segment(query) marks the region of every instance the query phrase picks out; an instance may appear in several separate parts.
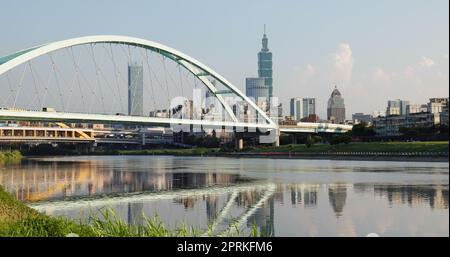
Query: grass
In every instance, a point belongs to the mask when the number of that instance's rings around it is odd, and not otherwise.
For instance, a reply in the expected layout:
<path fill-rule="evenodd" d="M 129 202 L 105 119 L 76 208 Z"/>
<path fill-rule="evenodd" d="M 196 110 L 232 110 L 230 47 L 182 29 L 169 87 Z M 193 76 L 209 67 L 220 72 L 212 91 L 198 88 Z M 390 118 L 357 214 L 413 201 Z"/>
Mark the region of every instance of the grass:
<path fill-rule="evenodd" d="M 110 208 L 105 208 L 100 211 L 100 216 L 91 214 L 88 223 L 77 222 L 61 217 L 51 217 L 38 212 L 15 199 L 0 186 L 0 237 L 64 237 L 73 233 L 81 237 L 186 237 L 215 236 L 210 225 L 204 231 L 200 227 L 188 226 L 184 222 L 174 227 L 176 228 L 170 228 L 162 221 L 158 215 L 150 218 L 143 216 L 144 225 L 130 225 L 122 218 Z M 243 233 L 232 224 L 229 230 L 222 236 L 239 236 Z M 261 236 L 258 231 L 255 223 L 251 229 L 250 236 Z"/>
<path fill-rule="evenodd" d="M 219 148 L 192 148 L 188 149 L 155 149 L 133 150 L 115 150 L 97 151 L 93 154 L 112 155 L 171 155 L 184 156 L 201 155 L 205 155 L 213 153 L 218 152 Z"/>
<path fill-rule="evenodd" d="M 253 153 L 276 152 L 308 153 L 331 152 L 329 153 L 340 152 L 388 152 L 392 153 L 405 152 L 432 152 L 430 153 L 444 152 L 448 153 L 449 141 L 437 141 L 435 142 L 354 142 L 347 144 L 329 145 L 331 144 L 315 144 L 308 148 L 303 144 L 295 144 L 283 145 L 279 147 L 267 146 L 247 147 L 240 152 Z M 156 149 L 134 150 L 119 150 L 100 152 L 96 154 L 123 155 L 164 155 L 187 156 L 211 155 L 216 156 L 235 152 L 232 150 L 224 151 L 219 148 L 194 148 L 190 149 Z"/>
<path fill-rule="evenodd" d="M 0 165 L 16 163 L 18 163 L 20 162 L 22 158 L 22 154 L 18 151 L 14 150 L 15 151 L 0 151 Z"/>
<path fill-rule="evenodd" d="M 448 152 L 449 142 L 447 141 L 441 141 L 437 142 L 384 142 L 354 143 L 334 145 L 324 144 L 316 144 L 308 148 L 304 145 L 285 145 L 278 147 L 261 147 L 248 149 L 249 152 L 293 152 L 306 153 L 329 152 L 390 152 L 394 153 L 399 152 Z"/>
<path fill-rule="evenodd" d="M 28 207 L 21 202 L 15 199 L 0 186 L 0 236 L 36 237 L 61 237 L 71 233 L 75 233 L 84 236 L 93 236 L 95 235 L 89 227 L 63 218 L 53 218 L 40 213 Z"/>

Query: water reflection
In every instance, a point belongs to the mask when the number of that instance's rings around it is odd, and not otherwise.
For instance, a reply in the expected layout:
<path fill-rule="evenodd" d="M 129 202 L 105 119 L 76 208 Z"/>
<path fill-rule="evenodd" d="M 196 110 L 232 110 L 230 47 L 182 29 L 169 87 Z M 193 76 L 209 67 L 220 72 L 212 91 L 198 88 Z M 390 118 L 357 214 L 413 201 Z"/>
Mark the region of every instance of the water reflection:
<path fill-rule="evenodd" d="M 342 216 L 342 212 L 343 212 L 346 201 L 347 195 L 347 185 L 345 184 L 333 184 L 335 185 L 330 185 L 328 188 L 328 194 L 330 205 L 332 206 L 333 210 L 337 217 L 338 217 Z"/>
<path fill-rule="evenodd" d="M 62 199 L 70 200 L 71 198 L 108 195 L 113 196 L 118 194 L 144 192 L 173 190 L 191 188 L 201 188 L 216 185 L 220 185 L 224 186 L 246 181 L 247 179 L 239 175 L 231 174 L 203 173 L 163 172 L 151 172 L 139 170 L 130 172 L 124 171 L 119 168 L 104 169 L 99 163 L 81 162 L 57 162 L 49 164 L 45 163 L 35 163 L 24 170 L 19 171 L 15 170 L 5 170 L 0 173 L 0 183 L 4 186 L 6 190 L 14 194 L 16 198 L 26 202 L 35 202 Z M 192 205 L 188 199 L 185 203 L 186 208 Z"/>
<path fill-rule="evenodd" d="M 304 236 L 363 235 L 372 232 L 388 235 L 448 235 L 448 167 L 438 168 L 428 174 L 416 166 L 412 176 L 407 168 L 408 182 L 402 177 L 389 177 L 390 184 L 385 182 L 386 176 L 377 165 L 370 174 L 371 166 L 335 167 L 327 164 L 317 167 L 318 173 L 312 167 L 305 167 L 307 174 L 295 173 L 295 163 L 276 162 L 266 163 L 266 170 L 253 170 L 251 165 L 259 165 L 260 160 L 241 160 L 234 166 L 220 165 L 213 160 L 148 157 L 132 158 L 122 157 L 114 159 L 103 158 L 84 160 L 63 159 L 34 161 L 20 167 L 0 171 L 0 183 L 18 199 L 28 202 L 32 207 L 52 215 L 63 215 L 73 218 L 86 219 L 91 212 L 97 213 L 103 206 L 111 206 L 130 223 L 143 224 L 143 213 L 147 216 L 160 215 L 166 223 L 173 225 L 184 220 L 190 225 L 206 228 L 209 224 L 213 226 L 217 234 L 223 233 L 232 222 L 242 223 L 244 231 L 248 231 L 255 224 L 263 236 Z M 311 179 L 314 174 L 319 178 L 324 175 L 328 176 L 327 180 Z M 274 171 L 274 178 L 268 178 L 266 173 Z M 400 168 L 393 173 L 401 173 Z M 349 178 L 349 169 L 353 172 Z M 287 173 L 290 177 L 285 179 Z"/>

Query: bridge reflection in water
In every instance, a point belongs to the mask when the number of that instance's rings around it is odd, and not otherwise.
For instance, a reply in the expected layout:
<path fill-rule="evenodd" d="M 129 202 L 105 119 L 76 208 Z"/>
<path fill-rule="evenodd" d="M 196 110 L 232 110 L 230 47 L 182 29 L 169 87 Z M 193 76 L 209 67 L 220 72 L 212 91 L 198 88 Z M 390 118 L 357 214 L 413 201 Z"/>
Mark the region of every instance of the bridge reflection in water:
<path fill-rule="evenodd" d="M 335 218 L 346 222 L 343 214 L 349 202 L 349 195 L 370 194 L 375 198 L 384 200 L 391 206 L 427 206 L 431 209 L 448 209 L 448 185 L 393 185 L 362 183 L 329 183 L 325 184 L 303 183 L 273 183 L 263 179 L 252 179 L 238 172 L 220 171 L 216 169 L 212 172 L 194 172 L 175 158 L 153 158 L 150 166 L 133 158 L 120 159 L 77 161 L 61 158 L 56 161 L 50 159 L 38 159 L 27 164 L 25 169 L 5 169 L 0 172 L 0 184 L 17 198 L 27 203 L 35 209 L 53 215 L 63 215 L 78 219 L 86 219 L 91 213 L 98 214 L 99 209 L 106 206 L 112 207 L 130 223 L 143 224 L 142 214 L 151 216 L 157 213 L 166 221 L 173 224 L 185 219 L 190 224 L 204 228 L 211 224 L 217 234 L 224 233 L 230 222 L 238 222 L 241 227 L 248 230 L 255 222 L 263 235 L 276 235 L 275 216 L 276 205 L 281 210 L 287 207 L 297 209 L 302 208 L 306 212 L 321 208 L 320 203 L 327 203 Z M 343 234 L 352 234 L 350 230 Z"/>

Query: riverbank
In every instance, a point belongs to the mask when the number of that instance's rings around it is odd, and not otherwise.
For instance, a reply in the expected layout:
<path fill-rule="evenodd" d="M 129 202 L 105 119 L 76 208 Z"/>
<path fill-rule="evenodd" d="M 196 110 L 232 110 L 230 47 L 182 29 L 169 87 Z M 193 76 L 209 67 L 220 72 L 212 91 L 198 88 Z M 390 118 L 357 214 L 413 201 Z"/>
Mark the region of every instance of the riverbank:
<path fill-rule="evenodd" d="M 152 218 L 144 217 L 144 225 L 138 226 L 129 224 L 119 215 L 109 208 L 103 209 L 99 217 L 95 216 L 89 217 L 89 224 L 78 223 L 63 217 L 51 217 L 41 213 L 29 207 L 9 194 L 0 185 L 0 237 L 65 237 L 69 236 L 86 237 L 182 237 L 215 236 L 209 226 L 206 230 L 202 230 L 198 227 L 188 226 L 183 222 L 174 228 L 170 228 L 163 223 L 157 214 Z M 249 236 L 262 236 L 254 223 Z M 242 231 L 235 231 L 229 232 L 225 236 L 242 236 Z M 230 228 L 235 228 L 231 225 Z"/>
<path fill-rule="evenodd" d="M 22 154 L 18 151 L 14 150 L 15 151 L 0 151 L 0 165 L 7 164 L 15 163 L 19 163 L 20 162 L 22 158 Z"/>
<path fill-rule="evenodd" d="M 342 160 L 393 161 L 445 162 L 448 162 L 448 142 L 374 142 L 372 143 L 355 143 L 335 145 L 323 144 L 318 144 L 307 147 L 304 145 L 286 145 L 278 147 L 266 146 L 250 147 L 246 148 L 242 151 L 235 151 L 230 149 L 210 148 L 174 149 L 155 149 L 133 150 L 121 150 L 101 151 L 93 152 L 94 155 L 163 155 L 186 156 L 214 156 L 240 158 L 273 158 L 296 159 L 319 159 Z"/>
<path fill-rule="evenodd" d="M 363 153 L 359 154 L 355 153 L 340 153 L 332 154 L 328 153 L 312 154 L 286 153 L 230 153 L 226 154 L 219 154 L 215 156 L 225 157 L 244 158 L 261 158 L 284 159 L 294 159 L 317 160 L 331 160 L 354 161 L 389 161 L 412 162 L 449 162 L 449 156 L 425 155 L 422 156 L 418 155 L 408 155 L 406 152 L 404 155 L 400 154 L 396 155 L 385 155 L 374 153 Z"/>
<path fill-rule="evenodd" d="M 15 199 L 0 186 L 0 236 L 5 237 L 15 236 L 24 237 L 62 237 L 72 233 L 82 236 L 94 236 L 93 231 L 87 226 L 73 222 L 63 218 L 53 218 L 40 213 L 33 209 L 28 207 L 21 202 Z"/>

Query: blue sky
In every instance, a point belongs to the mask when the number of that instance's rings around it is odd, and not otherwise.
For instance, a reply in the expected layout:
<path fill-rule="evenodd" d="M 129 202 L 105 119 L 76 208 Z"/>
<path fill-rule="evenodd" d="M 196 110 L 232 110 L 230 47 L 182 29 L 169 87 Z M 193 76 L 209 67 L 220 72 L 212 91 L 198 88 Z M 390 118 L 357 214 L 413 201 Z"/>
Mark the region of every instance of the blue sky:
<path fill-rule="evenodd" d="M 214 69 L 243 90 L 246 76 L 257 76 L 256 55 L 260 48 L 263 24 L 267 24 L 267 33 L 269 37 L 269 47 L 274 55 L 274 91 L 283 103 L 287 114 L 288 98 L 294 96 L 317 97 L 319 116 L 325 117 L 326 101 L 336 82 L 346 101 L 348 118 L 355 112 L 371 112 L 375 110 L 384 110 L 387 100 L 393 98 L 403 98 L 415 103 L 425 103 L 429 97 L 448 96 L 449 74 L 448 70 L 449 38 L 449 0 L 395 0 L 359 1 L 355 0 L 325 1 L 274 1 L 239 1 L 235 0 L 223 1 L 192 0 L 188 1 L 118 1 L 110 0 L 46 1 L 2 0 L 0 55 L 42 43 L 79 36 L 99 34 L 118 34 L 139 37 L 163 43 L 191 55 Z"/>

